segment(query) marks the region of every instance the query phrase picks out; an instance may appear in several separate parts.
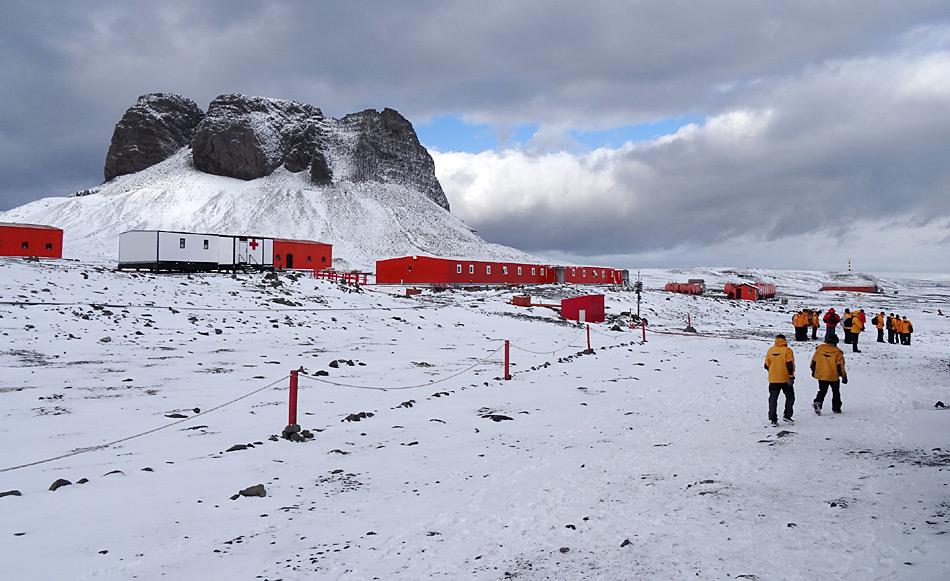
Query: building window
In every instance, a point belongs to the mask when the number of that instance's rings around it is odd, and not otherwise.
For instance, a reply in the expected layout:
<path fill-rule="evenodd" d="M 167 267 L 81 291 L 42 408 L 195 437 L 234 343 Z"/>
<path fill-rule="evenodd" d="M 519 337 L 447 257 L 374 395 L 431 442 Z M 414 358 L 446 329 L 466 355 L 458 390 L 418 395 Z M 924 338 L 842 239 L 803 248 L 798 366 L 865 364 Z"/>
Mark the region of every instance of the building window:
<path fill-rule="evenodd" d="M 179 243 L 179 247 L 180 249 L 184 249 L 186 246 L 186 239 L 184 238 L 180 238 Z"/>
<path fill-rule="evenodd" d="M 606 271 L 601 271 L 601 276 L 605 278 L 606 278 Z"/>
<path fill-rule="evenodd" d="M 596 277 L 598 276 L 598 274 L 596 270 L 593 271 L 593 276 Z"/>
<path fill-rule="evenodd" d="M 206 238 L 203 242 L 203 248 L 204 250 L 208 250 L 209 248 L 209 242 Z"/>
<path fill-rule="evenodd" d="M 586 269 L 582 269 L 582 277 L 585 277 L 586 279 L 586 271 L 587 273 Z"/>
<path fill-rule="evenodd" d="M 572 276 L 576 276 L 576 268 L 572 268 Z"/>
<path fill-rule="evenodd" d="M 490 275 L 491 273 L 491 267 L 490 265 L 486 265 L 486 274 Z"/>
<path fill-rule="evenodd" d="M 545 269 L 543 268 L 541 268 L 540 274 L 543 278 L 545 275 Z"/>
<path fill-rule="evenodd" d="M 410 265 L 407 267 L 408 271 L 410 271 L 411 272 L 413 268 L 412 265 Z"/>
<path fill-rule="evenodd" d="M 517 267 L 517 273 L 520 277 L 522 275 L 523 271 L 522 267 L 518 266 L 520 267 Z"/>
<path fill-rule="evenodd" d="M 324 263 L 326 262 L 326 257 L 324 256 L 321 257 L 321 262 Z"/>
<path fill-rule="evenodd" d="M 508 273 L 508 268 L 505 264 L 505 266 L 502 266 L 502 273 L 503 275 L 507 275 Z"/>
<path fill-rule="evenodd" d="M 53 244 L 51 243 L 46 243 L 45 245 L 45 249 L 48 250 L 52 250 L 53 248 Z"/>
<path fill-rule="evenodd" d="M 469 264 L 469 273 L 470 275 L 474 274 L 474 269 L 475 271 L 474 265 Z"/>
<path fill-rule="evenodd" d="M 531 270 L 531 274 L 532 276 L 536 275 L 536 267 L 532 267 Z"/>
<path fill-rule="evenodd" d="M 29 247 L 29 242 L 25 241 L 21 243 L 21 249 L 28 249 Z"/>
<path fill-rule="evenodd" d="M 307 256 L 307 260 L 306 258 L 307 263 L 312 263 L 312 258 L 311 256 Z"/>
<path fill-rule="evenodd" d="M 461 264 L 457 264 L 457 268 L 456 270 L 457 274 L 461 274 L 462 272 L 462 266 Z"/>

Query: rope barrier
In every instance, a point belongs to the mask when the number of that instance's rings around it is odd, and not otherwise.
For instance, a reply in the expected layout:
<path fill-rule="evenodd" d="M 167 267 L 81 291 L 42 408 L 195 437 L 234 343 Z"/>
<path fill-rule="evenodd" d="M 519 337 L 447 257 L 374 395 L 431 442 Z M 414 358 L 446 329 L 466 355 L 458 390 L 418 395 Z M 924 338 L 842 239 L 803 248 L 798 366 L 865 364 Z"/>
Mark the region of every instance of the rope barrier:
<path fill-rule="evenodd" d="M 385 387 L 361 385 L 343 383 L 303 374 L 300 376 L 306 379 L 339 387 L 383 391 L 392 391 L 421 388 L 444 382 L 459 376 L 484 363 L 495 363 L 487 359 L 480 359 L 470 366 L 457 372 L 447 376 L 421 384 L 403 386 Z M 487 355 L 490 357 L 494 355 L 503 348 L 503 344 Z"/>
<path fill-rule="evenodd" d="M 247 308 L 225 307 L 164 306 L 160 305 L 128 305 L 97 303 L 63 302 L 13 301 L 0 301 L 0 306 L 59 306 L 63 307 L 82 306 L 122 309 L 172 309 L 180 311 L 265 312 L 323 312 L 394 310 L 407 310 L 424 309 L 429 307 L 422 305 L 387 307 L 367 307 L 311 308 L 301 307 L 273 308 L 251 307 Z"/>
<path fill-rule="evenodd" d="M 286 380 L 288 376 L 284 376 L 276 381 L 233 399 L 203 411 L 187 418 L 182 419 L 126 437 L 109 442 L 78 449 L 71 452 L 52 457 L 23 464 L 0 469 L 0 473 L 7 472 L 55 461 L 88 452 L 107 448 L 184 423 L 235 403 L 274 386 Z"/>

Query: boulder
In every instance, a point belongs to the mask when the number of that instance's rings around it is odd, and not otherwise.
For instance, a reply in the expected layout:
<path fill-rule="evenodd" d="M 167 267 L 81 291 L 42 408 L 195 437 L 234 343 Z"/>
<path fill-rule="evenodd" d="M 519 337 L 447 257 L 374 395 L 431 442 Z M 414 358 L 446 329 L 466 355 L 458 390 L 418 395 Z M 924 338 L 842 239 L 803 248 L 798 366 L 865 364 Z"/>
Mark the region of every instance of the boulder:
<path fill-rule="evenodd" d="M 115 127 L 105 163 L 104 178 L 108 181 L 118 176 L 137 172 L 163 161 L 182 148 L 188 146 L 204 114 L 194 102 L 177 94 L 163 93 L 153 93 L 140 96 L 134 105 L 128 108 Z"/>
<path fill-rule="evenodd" d="M 297 102 L 236 94 L 227 94 L 216 97 L 210 104 L 206 115 L 197 128 L 192 143 L 192 154 L 195 167 L 207 173 L 249 180 L 269 175 L 290 157 L 290 169 L 297 171 L 304 169 L 300 160 L 310 157 L 318 133 L 317 126 L 324 118 L 319 108 Z"/>

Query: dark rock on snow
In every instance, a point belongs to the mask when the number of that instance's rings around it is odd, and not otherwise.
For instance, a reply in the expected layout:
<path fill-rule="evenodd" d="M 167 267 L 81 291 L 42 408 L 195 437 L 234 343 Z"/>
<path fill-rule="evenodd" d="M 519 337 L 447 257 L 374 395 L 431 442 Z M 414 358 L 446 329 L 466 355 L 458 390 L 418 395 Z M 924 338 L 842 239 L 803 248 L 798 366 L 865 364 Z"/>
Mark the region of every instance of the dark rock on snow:
<path fill-rule="evenodd" d="M 266 490 L 263 484 L 259 484 L 244 489 L 239 492 L 240 495 L 246 497 L 266 497 Z"/>
<path fill-rule="evenodd" d="M 49 488 L 50 491 L 54 491 L 63 486 L 68 486 L 72 484 L 71 482 L 65 479 L 58 479 L 53 482 Z"/>
<path fill-rule="evenodd" d="M 8 491 L 0 492 L 0 498 L 8 496 L 22 496 L 22 493 L 18 490 L 10 490 Z"/>
<path fill-rule="evenodd" d="M 163 93 L 154 93 L 141 96 L 125 113 L 115 127 L 104 167 L 104 178 L 108 181 L 118 176 L 138 172 L 162 161 L 190 143 L 196 128 L 204 115 L 200 108 L 191 100 L 175 94 Z"/>

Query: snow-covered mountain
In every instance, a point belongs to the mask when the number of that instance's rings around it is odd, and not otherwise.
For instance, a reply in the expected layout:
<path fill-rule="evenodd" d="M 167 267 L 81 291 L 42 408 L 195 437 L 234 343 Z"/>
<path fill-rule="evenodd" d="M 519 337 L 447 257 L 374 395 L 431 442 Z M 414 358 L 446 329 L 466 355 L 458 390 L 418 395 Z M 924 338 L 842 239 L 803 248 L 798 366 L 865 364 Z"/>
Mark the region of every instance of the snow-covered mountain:
<path fill-rule="evenodd" d="M 116 259 L 118 233 L 133 229 L 164 229 L 319 240 L 333 244 L 336 266 L 370 269 L 379 258 L 411 254 L 516 260 L 536 260 L 517 250 L 486 242 L 449 211 L 449 204 L 434 173 L 432 159 L 419 142 L 410 123 L 393 110 L 359 112 L 337 119 L 326 117 L 315 107 L 294 102 L 239 95 L 221 95 L 203 112 L 192 102 L 174 94 L 142 95 L 117 124 L 105 165 L 106 184 L 72 197 L 45 198 L 0 214 L 0 221 L 42 223 L 65 229 L 65 256 L 111 260 Z"/>

